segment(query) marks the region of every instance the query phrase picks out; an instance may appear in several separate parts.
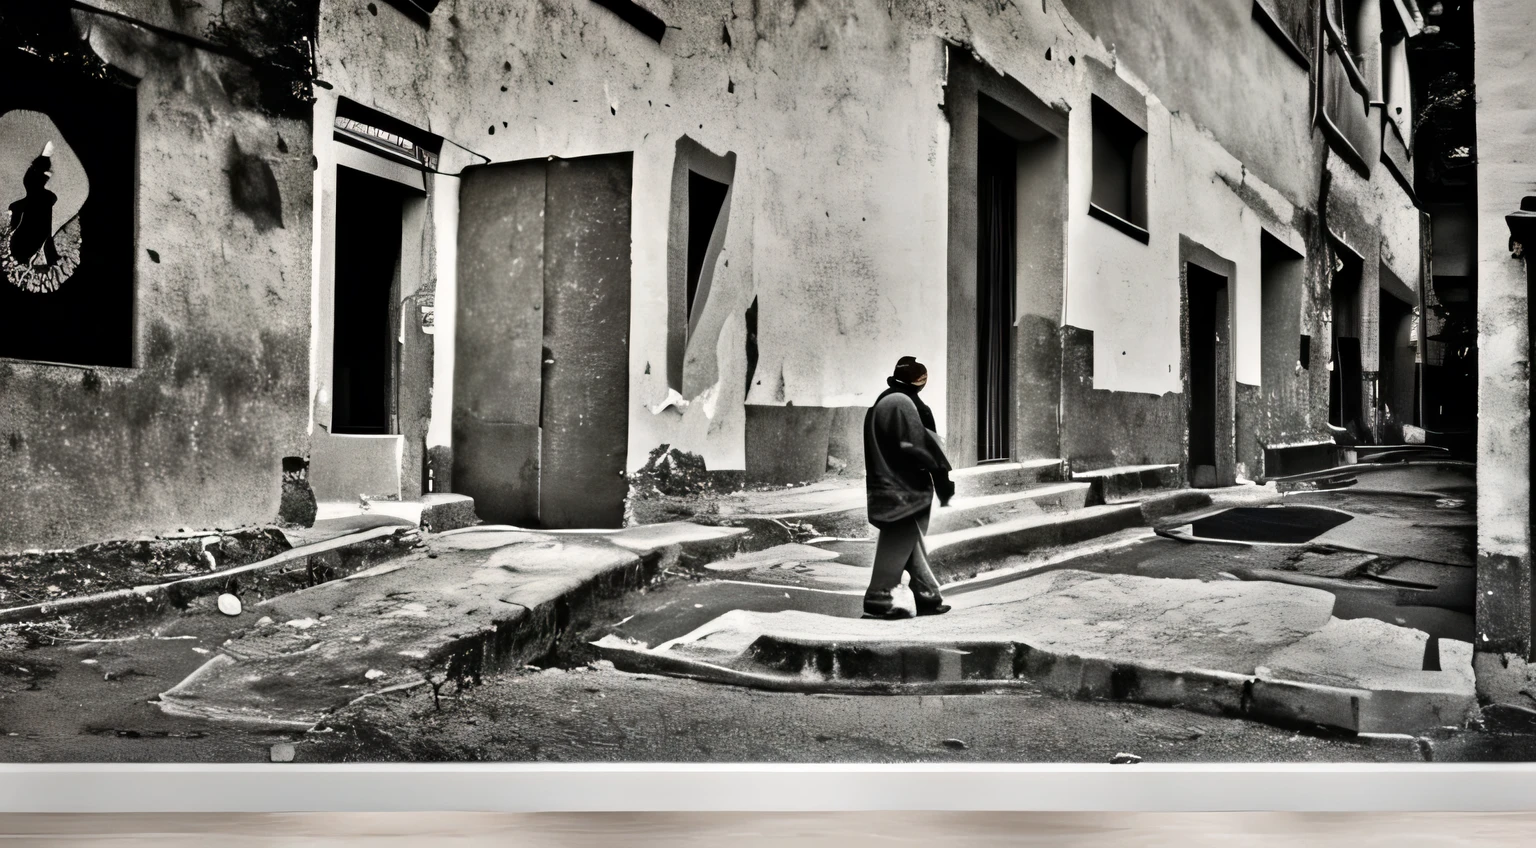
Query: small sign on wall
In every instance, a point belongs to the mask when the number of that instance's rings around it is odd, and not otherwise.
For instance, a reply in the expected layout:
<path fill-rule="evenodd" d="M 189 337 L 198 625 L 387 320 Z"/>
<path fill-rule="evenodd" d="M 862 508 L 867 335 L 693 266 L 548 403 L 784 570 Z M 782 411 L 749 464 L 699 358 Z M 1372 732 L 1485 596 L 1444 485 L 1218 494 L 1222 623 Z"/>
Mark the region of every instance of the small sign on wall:
<path fill-rule="evenodd" d="M 435 296 L 431 293 L 425 293 L 417 296 L 421 311 L 421 329 L 424 334 L 435 334 Z"/>

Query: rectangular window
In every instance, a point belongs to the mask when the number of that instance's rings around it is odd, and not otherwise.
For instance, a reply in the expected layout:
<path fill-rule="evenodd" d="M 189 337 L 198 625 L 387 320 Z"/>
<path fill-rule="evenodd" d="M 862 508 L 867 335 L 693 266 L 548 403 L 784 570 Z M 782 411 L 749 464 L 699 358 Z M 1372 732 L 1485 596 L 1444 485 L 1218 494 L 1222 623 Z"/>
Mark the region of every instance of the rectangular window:
<path fill-rule="evenodd" d="M 1146 180 L 1147 133 L 1096 95 L 1092 100 L 1092 127 L 1093 167 L 1090 214 L 1144 242 L 1148 241 L 1147 223 Z"/>
<path fill-rule="evenodd" d="M 1396 126 L 1405 146 L 1411 149 L 1412 141 L 1413 114 L 1407 45 L 1406 37 L 1399 37 L 1388 42 L 1385 48 L 1386 57 L 1384 70 L 1385 76 L 1384 91 L 1387 116 Z"/>
<path fill-rule="evenodd" d="M 1363 69 L 1365 55 L 1365 41 L 1362 30 L 1361 9 L 1362 5 L 1361 0 L 1329 0 L 1330 13 L 1344 41 L 1344 46 L 1349 57 L 1354 63 L 1357 69 Z"/>

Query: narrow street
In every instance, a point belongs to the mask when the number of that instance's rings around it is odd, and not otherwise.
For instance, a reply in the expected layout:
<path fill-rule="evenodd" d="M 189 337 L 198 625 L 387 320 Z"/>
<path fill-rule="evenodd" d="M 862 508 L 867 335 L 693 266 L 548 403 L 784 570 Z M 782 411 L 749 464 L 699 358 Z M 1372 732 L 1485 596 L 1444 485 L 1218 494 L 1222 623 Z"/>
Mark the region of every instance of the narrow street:
<path fill-rule="evenodd" d="M 201 606 L 147 628 L 100 638 L 79 634 L 5 652 L 0 755 L 12 761 L 266 761 L 290 742 L 298 762 L 426 760 L 897 762 L 912 761 L 1107 762 L 1123 753 L 1147 762 L 1388 761 L 1518 760 L 1536 751 L 1536 725 L 1512 712 L 1495 710 L 1469 725 L 1409 734 L 1356 734 L 1304 723 L 1287 725 L 1143 704 L 1068 697 L 1028 684 L 956 694 L 849 694 L 769 691 L 618 670 L 592 644 L 612 635 L 653 645 L 677 639 L 726 614 L 795 612 L 832 621 L 858 619 L 864 568 L 816 558 L 814 569 L 758 554 L 675 572 L 594 608 L 540 665 L 489 674 L 476 685 L 443 685 L 436 699 L 426 685 L 363 699 L 329 713 L 311 732 L 166 714 L 158 697 L 249 631 L 261 607 L 231 617 Z M 1403 538 L 1365 538 L 1355 553 L 1304 545 L 1224 544 L 1165 538 L 1144 527 L 1008 560 L 1004 567 L 954 582 L 945 594 L 962 606 L 944 620 L 962 621 L 968 608 L 1034 576 L 1066 571 L 1151 578 L 1173 587 L 1255 581 L 1325 588 L 1334 595 L 1332 614 L 1339 619 L 1365 618 L 1421 629 L 1436 639 L 1465 640 L 1470 632 L 1471 589 L 1464 566 L 1433 562 L 1462 557 L 1472 504 L 1458 497 L 1345 491 L 1292 493 L 1284 501 L 1346 509 L 1361 517 L 1398 521 L 1444 538 L 1421 559 L 1368 552 L 1403 545 Z M 272 690 L 280 701 L 286 686 L 298 697 L 323 681 L 295 681 Z M 736 561 L 767 564 L 767 577 L 744 573 Z M 1139 626 L 1130 609 L 1122 625 Z"/>
<path fill-rule="evenodd" d="M 0 36 L 0 87 L 0 762 L 690 761 L 695 762 L 1449 762 L 1536 759 L 1536 573 L 1531 556 L 1530 258 L 1536 237 L 1527 78 L 1533 18 L 1516 0 L 1220 0 L 1167 4 L 1064 0 L 754 0 L 350 0 L 4 3 Z"/>

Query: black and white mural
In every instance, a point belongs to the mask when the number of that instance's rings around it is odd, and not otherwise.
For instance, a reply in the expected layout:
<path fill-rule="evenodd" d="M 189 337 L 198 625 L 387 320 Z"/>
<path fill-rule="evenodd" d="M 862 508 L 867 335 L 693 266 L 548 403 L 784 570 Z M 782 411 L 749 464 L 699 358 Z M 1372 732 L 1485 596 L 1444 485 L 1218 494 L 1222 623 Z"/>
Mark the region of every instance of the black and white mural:
<path fill-rule="evenodd" d="M 6 78 L 13 82 L 0 88 L 0 271 L 0 357 L 91 365 L 127 366 L 132 364 L 133 314 L 133 257 L 136 111 L 134 89 L 119 82 L 89 78 L 53 68 L 25 53 L 8 59 Z"/>

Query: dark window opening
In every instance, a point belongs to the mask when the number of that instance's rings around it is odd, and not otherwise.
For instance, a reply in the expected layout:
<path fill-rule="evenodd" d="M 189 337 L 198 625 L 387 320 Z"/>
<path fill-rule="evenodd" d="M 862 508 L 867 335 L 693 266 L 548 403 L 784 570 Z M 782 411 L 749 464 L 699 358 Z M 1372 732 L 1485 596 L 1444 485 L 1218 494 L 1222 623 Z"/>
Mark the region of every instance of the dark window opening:
<path fill-rule="evenodd" d="M 1311 348 L 1311 336 L 1306 334 L 1300 335 L 1299 355 L 1299 359 L 1302 369 L 1310 370 Z"/>
<path fill-rule="evenodd" d="M 686 298 L 687 316 L 691 327 L 700 279 L 703 272 L 709 249 L 730 186 L 689 171 L 688 212 L 689 224 L 687 258 L 687 278 Z"/>
<path fill-rule="evenodd" d="M 685 380 L 685 361 L 699 329 L 699 318 L 705 313 L 718 271 L 729 266 L 728 260 L 721 265 L 719 256 L 729 225 L 730 188 L 735 174 L 735 153 L 715 154 L 685 135 L 678 139 L 671 180 L 671 199 L 667 227 L 667 351 L 666 374 L 669 387 L 688 397 L 694 397 L 716 380 L 710 368 L 702 364 Z M 697 355 L 713 359 L 711 342 L 700 337 Z"/>
<path fill-rule="evenodd" d="M 1365 58 L 1364 48 L 1365 44 L 1364 22 L 1361 13 L 1361 0 L 1330 0 L 1330 13 L 1344 40 L 1345 52 L 1358 69 L 1363 69 Z"/>
<path fill-rule="evenodd" d="M 396 399 L 399 352 L 398 332 L 401 318 L 399 302 L 403 204 L 406 189 L 394 183 L 344 167 L 337 169 L 334 328 L 333 335 L 332 432 L 343 434 L 389 434 L 397 431 Z"/>
<path fill-rule="evenodd" d="M 1093 167 L 1090 214 L 1145 242 L 1147 222 L 1146 195 L 1146 132 L 1107 103 L 1096 96 L 1092 100 L 1092 125 Z"/>

